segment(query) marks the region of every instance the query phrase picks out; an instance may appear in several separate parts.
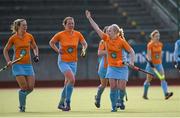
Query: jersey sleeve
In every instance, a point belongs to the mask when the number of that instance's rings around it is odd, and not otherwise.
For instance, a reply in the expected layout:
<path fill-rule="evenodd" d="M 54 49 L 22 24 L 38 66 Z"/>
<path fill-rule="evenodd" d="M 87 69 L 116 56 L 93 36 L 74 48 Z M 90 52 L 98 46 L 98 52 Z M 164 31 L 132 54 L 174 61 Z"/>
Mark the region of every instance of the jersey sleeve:
<path fill-rule="evenodd" d="M 151 51 L 151 46 L 152 48 L 151 43 L 148 43 L 147 47 L 147 51 Z"/>
<path fill-rule="evenodd" d="M 34 48 L 36 44 L 34 37 L 31 35 L 30 36 L 31 38 L 31 44 Z"/>
<path fill-rule="evenodd" d="M 51 41 L 56 42 L 60 41 L 61 38 L 59 33 L 57 33 L 52 37 Z"/>
<path fill-rule="evenodd" d="M 84 41 L 85 39 L 83 35 L 79 32 L 79 38 L 80 42 Z"/>
<path fill-rule="evenodd" d="M 128 52 L 132 51 L 131 50 L 131 47 L 127 42 L 126 40 L 122 40 L 124 49 Z"/>
<path fill-rule="evenodd" d="M 7 44 L 6 45 L 7 48 L 11 48 L 11 47 L 14 43 L 14 38 L 11 36 L 8 40 Z"/>
<path fill-rule="evenodd" d="M 104 50 L 105 49 L 105 45 L 103 40 L 101 40 L 99 44 L 98 50 Z"/>
<path fill-rule="evenodd" d="M 106 41 L 105 42 L 109 40 L 108 36 L 109 37 L 106 33 L 103 33 L 102 38 L 102 40 Z"/>

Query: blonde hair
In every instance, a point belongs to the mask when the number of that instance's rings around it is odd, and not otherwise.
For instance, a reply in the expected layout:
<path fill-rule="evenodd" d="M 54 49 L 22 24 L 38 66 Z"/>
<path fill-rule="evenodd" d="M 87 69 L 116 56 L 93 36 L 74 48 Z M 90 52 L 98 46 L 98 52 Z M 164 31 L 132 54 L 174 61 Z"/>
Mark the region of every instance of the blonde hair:
<path fill-rule="evenodd" d="M 159 35 L 159 31 L 157 29 L 155 30 L 150 34 L 150 38 L 152 39 L 157 32 Z"/>
<path fill-rule="evenodd" d="M 14 20 L 13 24 L 11 26 L 12 33 L 13 33 L 17 32 L 20 26 L 21 22 L 26 21 L 25 19 L 17 19 L 15 20 Z"/>
<path fill-rule="evenodd" d="M 109 26 L 105 26 L 103 30 L 104 33 L 106 33 L 108 29 Z"/>
<path fill-rule="evenodd" d="M 74 18 L 69 16 L 67 17 L 63 20 L 63 21 L 62 25 L 65 26 L 67 22 L 67 20 L 68 20 L 72 19 L 74 22 Z"/>
<path fill-rule="evenodd" d="M 112 26 L 114 30 L 118 35 L 119 36 L 120 36 L 124 39 L 125 39 L 124 36 L 124 32 L 122 28 L 120 28 L 117 24 L 113 24 L 110 26 Z"/>

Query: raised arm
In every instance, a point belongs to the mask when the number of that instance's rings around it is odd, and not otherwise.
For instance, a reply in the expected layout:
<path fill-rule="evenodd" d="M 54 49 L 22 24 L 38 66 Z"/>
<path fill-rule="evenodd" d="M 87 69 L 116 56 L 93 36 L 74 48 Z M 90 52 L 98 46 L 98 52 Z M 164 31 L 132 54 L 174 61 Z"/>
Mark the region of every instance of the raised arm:
<path fill-rule="evenodd" d="M 103 32 L 95 22 L 92 18 L 91 15 L 90 11 L 86 10 L 85 12 L 86 16 L 89 21 L 91 25 L 100 37 L 101 39 L 103 35 Z"/>

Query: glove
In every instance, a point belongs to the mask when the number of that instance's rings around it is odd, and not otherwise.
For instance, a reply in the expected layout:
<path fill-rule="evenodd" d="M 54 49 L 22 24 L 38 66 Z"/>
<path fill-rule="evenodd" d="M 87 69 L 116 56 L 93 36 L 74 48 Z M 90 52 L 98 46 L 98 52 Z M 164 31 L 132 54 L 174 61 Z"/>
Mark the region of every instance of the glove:
<path fill-rule="evenodd" d="M 180 62 L 175 62 L 174 66 L 175 68 L 180 70 Z"/>
<path fill-rule="evenodd" d="M 81 51 L 80 57 L 81 56 L 84 58 L 86 55 L 86 49 L 83 48 Z"/>
<path fill-rule="evenodd" d="M 39 62 L 39 56 L 35 55 L 37 56 L 33 57 L 33 61 L 36 63 Z"/>
<path fill-rule="evenodd" d="M 151 62 L 153 61 L 149 61 L 150 66 L 153 68 L 155 67 L 153 63 Z"/>

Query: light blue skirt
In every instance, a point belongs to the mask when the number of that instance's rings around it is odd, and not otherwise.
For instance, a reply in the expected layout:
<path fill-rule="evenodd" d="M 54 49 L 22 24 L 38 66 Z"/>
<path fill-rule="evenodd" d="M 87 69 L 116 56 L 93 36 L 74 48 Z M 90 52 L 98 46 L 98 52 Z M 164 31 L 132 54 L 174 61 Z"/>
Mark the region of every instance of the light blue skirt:
<path fill-rule="evenodd" d="M 106 78 L 113 79 L 124 80 L 128 81 L 128 72 L 129 74 L 128 67 L 127 66 L 121 67 L 116 67 L 108 66 L 106 76 Z"/>
<path fill-rule="evenodd" d="M 164 69 L 162 65 L 163 64 L 154 64 L 155 68 L 159 71 L 157 72 L 164 73 Z M 147 63 L 146 68 L 145 70 L 155 75 L 156 75 L 154 71 L 152 69 L 149 63 Z"/>
<path fill-rule="evenodd" d="M 77 69 L 77 62 L 65 62 L 60 60 L 60 58 L 58 58 L 58 66 L 60 70 L 63 74 L 68 70 L 72 71 L 73 74 L 76 75 Z"/>
<path fill-rule="evenodd" d="M 20 75 L 25 76 L 34 76 L 35 75 L 33 67 L 31 64 L 15 64 L 12 66 L 12 70 L 13 76 L 22 76 Z"/>

